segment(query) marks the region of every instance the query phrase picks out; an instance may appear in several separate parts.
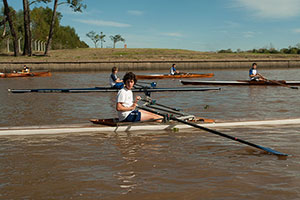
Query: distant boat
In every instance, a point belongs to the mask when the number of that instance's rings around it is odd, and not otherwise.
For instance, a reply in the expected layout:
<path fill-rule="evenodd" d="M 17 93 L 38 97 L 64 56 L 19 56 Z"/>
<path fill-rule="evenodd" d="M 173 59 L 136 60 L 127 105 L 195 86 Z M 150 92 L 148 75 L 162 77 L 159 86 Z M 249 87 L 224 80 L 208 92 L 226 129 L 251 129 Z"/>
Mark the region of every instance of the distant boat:
<path fill-rule="evenodd" d="M 22 72 L 12 73 L 0 73 L 0 78 L 9 78 L 26 77 L 33 77 L 37 76 L 38 77 L 45 77 L 53 75 L 50 73 L 52 72 L 46 71 L 41 71 L 37 72 L 23 73 Z"/>
<path fill-rule="evenodd" d="M 214 74 L 212 73 L 207 73 L 203 74 L 197 73 L 180 73 L 182 74 L 177 74 L 173 75 L 169 74 L 159 74 L 141 75 L 136 75 L 136 78 L 139 79 L 165 79 L 170 78 L 168 79 L 183 78 L 210 78 L 214 76 Z"/>
<path fill-rule="evenodd" d="M 15 93 L 78 93 L 99 92 L 118 92 L 119 89 L 117 89 L 109 87 L 96 87 L 92 88 L 59 88 L 39 89 L 8 89 L 8 92 Z M 214 87 L 176 87 L 172 88 L 135 88 L 131 90 L 134 92 L 144 92 L 148 93 L 153 92 L 176 92 L 183 91 L 181 92 L 198 91 L 221 90 L 219 89 L 221 88 Z"/>
<path fill-rule="evenodd" d="M 204 81 L 196 80 L 194 81 L 184 80 L 179 81 L 184 85 L 232 85 L 247 86 L 251 85 L 268 86 L 272 86 L 291 85 L 300 85 L 300 81 L 286 81 L 282 80 L 274 81 L 276 80 L 260 81 L 241 80 L 231 81 Z"/>

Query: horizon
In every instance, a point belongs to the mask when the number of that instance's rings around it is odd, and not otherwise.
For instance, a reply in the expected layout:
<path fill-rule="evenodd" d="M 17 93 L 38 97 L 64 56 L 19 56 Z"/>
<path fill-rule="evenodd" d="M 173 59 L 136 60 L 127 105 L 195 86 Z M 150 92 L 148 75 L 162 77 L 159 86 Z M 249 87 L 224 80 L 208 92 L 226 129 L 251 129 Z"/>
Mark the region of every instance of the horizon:
<path fill-rule="evenodd" d="M 58 12 L 62 13 L 61 25 L 73 27 L 81 40 L 85 42 L 93 49 L 94 43 L 85 35 L 91 31 L 95 31 L 98 35 L 101 32 L 106 35 L 105 40 L 104 47 L 112 47 L 112 43 L 109 36 L 119 34 L 125 39 L 125 43 L 120 42 L 115 46 L 122 49 L 126 43 L 128 48 L 151 48 L 174 49 L 182 49 L 206 52 L 217 51 L 223 49 L 230 49 L 234 51 L 238 49 L 245 51 L 253 49 L 266 48 L 271 48 L 280 49 L 299 44 L 300 30 L 300 26 L 298 22 L 300 18 L 300 0 L 253 0 L 249 1 L 245 0 L 232 0 L 224 1 L 220 0 L 206 1 L 201 1 L 189 0 L 184 2 L 177 0 L 172 1 L 168 0 L 162 1 L 154 0 L 150 2 L 145 0 L 140 1 L 136 0 L 131 0 L 125 4 L 120 0 L 112 2 L 101 2 L 94 0 L 87 0 L 82 2 L 88 6 L 82 13 L 75 13 L 65 5 L 58 6 Z M 22 9 L 22 1 L 17 2 L 9 3 L 14 9 L 18 10 Z M 38 7 L 46 4 L 35 4 L 30 8 Z M 53 2 L 46 5 L 52 10 Z M 100 48 L 100 42 L 97 47 Z"/>

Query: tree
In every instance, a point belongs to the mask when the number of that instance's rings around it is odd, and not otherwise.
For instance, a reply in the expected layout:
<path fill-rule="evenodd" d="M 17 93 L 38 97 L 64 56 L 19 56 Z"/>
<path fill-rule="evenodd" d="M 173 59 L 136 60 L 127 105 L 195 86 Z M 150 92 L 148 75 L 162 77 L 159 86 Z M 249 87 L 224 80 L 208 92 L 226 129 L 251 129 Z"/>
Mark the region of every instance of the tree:
<path fill-rule="evenodd" d="M 48 7 L 35 7 L 31 12 L 31 23 L 32 33 L 32 37 L 34 40 L 38 40 L 47 41 L 47 39 L 49 32 L 50 22 L 51 24 L 52 9 Z M 58 11 L 54 26 L 56 30 L 59 26 L 59 22 L 62 17 L 60 13 Z"/>
<path fill-rule="evenodd" d="M 4 8 L 4 12 L 6 16 L 6 18 L 9 24 L 11 34 L 13 38 L 14 54 L 14 56 L 18 56 L 19 54 L 19 50 L 17 34 L 16 34 L 13 21 L 12 17 L 12 13 L 10 7 L 8 5 L 7 0 L 3 0 Z"/>
<path fill-rule="evenodd" d="M 32 41 L 31 24 L 30 9 L 30 5 L 34 3 L 44 2 L 45 3 L 51 2 L 51 0 L 34 0 L 31 2 L 28 1 L 30 0 L 23 0 L 24 25 L 24 48 L 23 55 L 26 55 L 31 56 L 32 54 Z"/>
<path fill-rule="evenodd" d="M 88 46 L 87 44 L 81 41 L 80 40 L 79 36 L 76 34 L 75 29 L 70 27 L 71 26 L 59 26 L 53 35 L 53 39 L 52 48 L 55 49 L 63 49 L 82 48 L 87 48 Z"/>
<path fill-rule="evenodd" d="M 95 48 L 97 48 L 97 44 L 101 39 L 100 40 L 100 35 L 95 33 L 94 31 L 91 31 L 85 35 L 90 38 L 93 42 L 95 46 Z"/>
<path fill-rule="evenodd" d="M 0 37 L 2 39 L 5 37 L 6 33 L 6 24 L 7 20 L 5 15 L 2 20 L 0 22 L 0 27 L 3 26 L 4 26 L 2 35 Z"/>
<path fill-rule="evenodd" d="M 55 32 L 53 32 L 53 35 L 51 45 L 51 49 L 63 49 L 82 48 L 86 48 L 89 46 L 88 45 L 81 41 L 79 37 L 76 33 L 75 29 L 68 26 L 62 26 L 60 25 L 60 21 L 62 18 L 61 12 L 57 12 L 56 21 L 55 19 L 54 28 Z M 51 9 L 47 7 L 41 7 L 37 8 L 37 7 L 31 11 L 32 37 L 36 40 L 46 41 L 46 37 L 47 38 L 49 33 L 49 29 L 52 17 L 52 9 Z"/>
<path fill-rule="evenodd" d="M 121 41 L 124 42 L 125 42 L 125 39 L 122 38 L 121 35 L 117 34 L 119 35 L 111 36 L 110 37 L 110 38 L 113 42 L 113 48 L 115 48 L 116 43 Z"/>
<path fill-rule="evenodd" d="M 23 6 L 24 24 L 24 44 L 23 55 L 26 55 L 31 56 L 32 54 L 31 42 L 32 38 L 31 36 L 30 19 L 30 14 L 29 1 L 27 0 L 23 0 Z"/>
<path fill-rule="evenodd" d="M 103 43 L 105 42 L 104 38 L 107 36 L 105 34 L 104 36 L 102 31 L 100 34 L 101 48 L 103 48 Z"/>
<path fill-rule="evenodd" d="M 54 0 L 54 4 L 52 18 L 49 31 L 49 34 L 44 55 L 48 55 L 48 51 L 49 51 L 52 40 L 54 25 L 56 18 L 56 14 L 57 6 L 61 5 L 62 4 L 68 4 L 71 9 L 75 12 L 82 12 L 82 8 L 86 8 L 86 5 L 81 3 L 83 1 L 81 0 L 67 0 L 63 1 L 60 3 L 58 3 L 58 0 Z"/>

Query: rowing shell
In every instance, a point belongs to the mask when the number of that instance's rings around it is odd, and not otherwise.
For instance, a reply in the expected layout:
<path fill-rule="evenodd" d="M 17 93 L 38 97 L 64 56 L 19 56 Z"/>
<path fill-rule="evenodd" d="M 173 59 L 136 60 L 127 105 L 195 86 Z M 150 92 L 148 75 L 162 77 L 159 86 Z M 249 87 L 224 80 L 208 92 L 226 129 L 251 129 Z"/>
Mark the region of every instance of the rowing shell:
<path fill-rule="evenodd" d="M 0 78 L 9 78 L 24 77 L 44 77 L 53 75 L 50 73 L 52 72 L 46 71 L 41 71 L 39 72 L 22 73 L 0 73 Z"/>
<path fill-rule="evenodd" d="M 280 86 L 280 84 L 289 85 L 300 85 L 300 81 L 286 81 L 282 80 L 276 81 L 271 80 L 269 81 L 254 81 L 246 80 L 228 81 L 195 81 L 181 80 L 180 82 L 184 85 L 232 85 L 247 86 L 251 85 L 270 86 Z"/>
<path fill-rule="evenodd" d="M 200 73 L 184 73 L 182 74 L 177 74 L 173 75 L 169 74 L 160 74 L 142 75 L 136 75 L 136 78 L 139 79 L 167 79 L 184 78 L 210 78 L 214 76 L 214 74 L 212 73 L 198 74 Z"/>
<path fill-rule="evenodd" d="M 118 126 L 96 125 L 83 124 L 63 125 L 40 126 L 22 127 L 0 127 L 0 136 L 15 135 L 43 135 L 59 134 L 80 133 L 109 133 L 135 131 L 140 131 L 135 134 L 148 134 L 144 131 L 150 131 L 153 133 L 164 130 L 174 130 L 174 128 L 181 130 L 184 129 L 192 128 L 191 126 L 174 122 L 162 123 L 154 122 L 148 123 L 131 123 L 126 125 Z M 296 125 L 300 125 L 300 118 L 296 119 L 287 119 L 275 120 L 253 121 L 226 122 L 206 123 L 200 123 L 201 126 L 209 128 L 243 127 L 264 126 Z"/>
<path fill-rule="evenodd" d="M 130 122 L 121 122 L 116 118 L 111 118 L 107 119 L 90 119 L 90 121 L 94 124 L 98 124 L 110 126 L 123 126 L 134 125 L 134 123 Z M 215 120 L 211 119 L 201 118 L 198 117 L 192 120 L 190 120 L 188 121 L 194 122 L 211 123 L 215 123 Z M 135 122 L 138 123 L 145 123 L 143 122 Z"/>
<path fill-rule="evenodd" d="M 96 87 L 92 88 L 84 88 L 56 89 L 8 89 L 8 92 L 15 93 L 79 93 L 98 92 L 116 92 L 120 89 L 116 89 L 109 87 Z M 131 90 L 134 92 L 169 92 L 188 91 L 201 91 L 216 90 L 220 90 L 220 88 L 212 87 L 177 87 L 175 88 L 136 88 Z"/>

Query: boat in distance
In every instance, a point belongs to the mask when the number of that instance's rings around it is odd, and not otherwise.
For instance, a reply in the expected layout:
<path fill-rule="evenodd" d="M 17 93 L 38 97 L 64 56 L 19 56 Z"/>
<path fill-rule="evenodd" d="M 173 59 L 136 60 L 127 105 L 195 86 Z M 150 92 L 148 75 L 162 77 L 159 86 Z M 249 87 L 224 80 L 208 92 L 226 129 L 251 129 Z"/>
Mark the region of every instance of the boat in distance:
<path fill-rule="evenodd" d="M 173 75 L 169 74 L 158 74 L 140 75 L 136 75 L 136 78 L 139 79 L 167 79 L 184 78 L 210 78 L 214 76 L 214 74 L 212 73 L 206 73 L 202 74 L 198 73 L 180 73 L 182 74 L 177 74 Z"/>
<path fill-rule="evenodd" d="M 64 88 L 58 89 L 60 88 L 40 89 L 8 89 L 8 92 L 15 93 L 78 93 L 99 92 L 118 92 L 119 89 L 117 89 L 109 87 L 96 87 L 92 88 Z M 222 88 L 214 87 L 175 87 L 173 88 L 135 88 L 131 90 L 134 92 L 177 92 L 181 91 L 185 92 L 192 91 L 204 91 L 215 90 L 219 90 Z"/>
<path fill-rule="evenodd" d="M 20 72 L 14 73 L 0 73 L 0 78 L 9 78 L 26 77 L 45 77 L 53 75 L 50 73 L 52 72 L 46 71 L 41 71 L 37 72 L 33 72 L 25 73 Z"/>
<path fill-rule="evenodd" d="M 185 80 L 180 80 L 180 82 L 184 85 L 234 85 L 245 86 L 254 85 L 267 86 L 271 86 L 290 85 L 300 85 L 300 81 L 290 81 L 278 80 L 260 81 L 241 80 L 231 81 L 203 81 L 197 80 L 193 81 Z"/>

